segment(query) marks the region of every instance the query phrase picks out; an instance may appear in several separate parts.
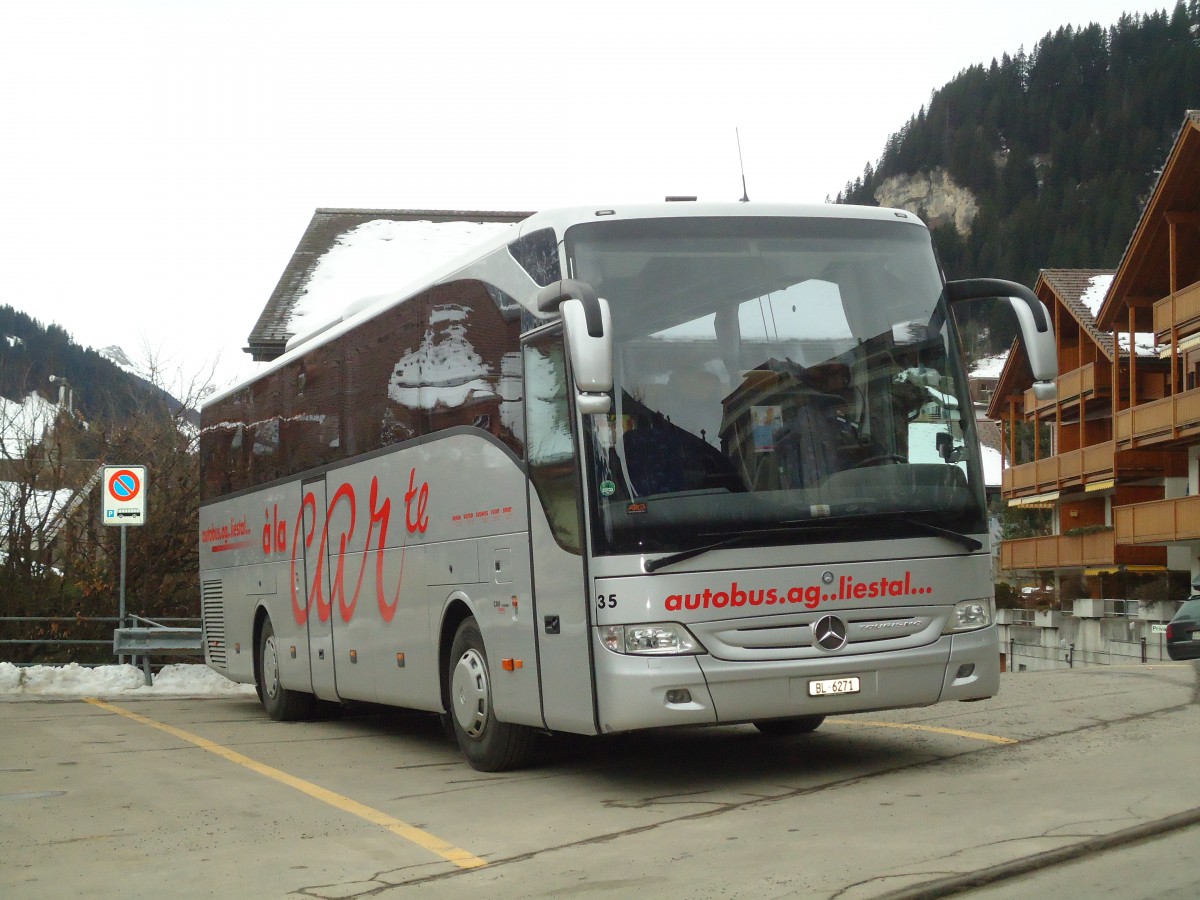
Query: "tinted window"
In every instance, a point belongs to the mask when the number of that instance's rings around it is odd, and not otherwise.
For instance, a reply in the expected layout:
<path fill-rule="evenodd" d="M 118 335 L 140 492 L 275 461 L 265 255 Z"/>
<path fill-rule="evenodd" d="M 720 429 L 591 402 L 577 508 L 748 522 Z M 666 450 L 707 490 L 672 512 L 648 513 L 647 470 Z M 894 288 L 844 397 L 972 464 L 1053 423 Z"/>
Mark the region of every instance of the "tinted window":
<path fill-rule="evenodd" d="M 205 409 L 200 441 L 204 499 L 304 472 L 454 426 L 483 428 L 519 455 L 524 451 L 519 344 L 519 305 L 495 289 L 474 280 L 440 285 L 393 308 Z"/>
<path fill-rule="evenodd" d="M 547 228 L 526 234 L 509 245 L 509 252 L 537 284 L 545 286 L 561 278 L 557 241 L 553 229 Z"/>

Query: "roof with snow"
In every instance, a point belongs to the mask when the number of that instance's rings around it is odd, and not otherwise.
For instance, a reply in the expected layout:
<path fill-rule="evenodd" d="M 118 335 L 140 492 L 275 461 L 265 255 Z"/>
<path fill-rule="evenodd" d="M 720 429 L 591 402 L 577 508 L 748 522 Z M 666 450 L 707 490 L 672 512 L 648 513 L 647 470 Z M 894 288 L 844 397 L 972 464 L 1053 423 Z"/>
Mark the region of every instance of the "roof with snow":
<path fill-rule="evenodd" d="M 970 378 L 999 378 L 1009 355 L 1008 350 L 1001 353 L 980 359 L 975 361 L 969 373 Z"/>
<path fill-rule="evenodd" d="M 59 413 L 58 405 L 42 397 L 36 392 L 31 392 L 21 401 L 13 401 L 0 396 L 0 459 L 22 459 L 28 447 L 39 444 L 47 432 L 52 428 Z"/>
<path fill-rule="evenodd" d="M 313 306 L 347 304 L 400 287 L 425 270 L 467 249 L 487 235 L 463 225 L 512 225 L 530 216 L 529 212 L 421 210 L 391 210 L 318 208 L 249 336 L 246 351 L 257 361 L 270 361 L 283 353 L 288 339 L 297 332 L 294 316 L 307 300 L 311 316 Z"/>
<path fill-rule="evenodd" d="M 1191 110 L 1186 113 L 1184 121 L 1127 245 L 1106 302 L 1096 316 L 1100 327 L 1108 329 L 1127 328 L 1129 310 L 1134 310 L 1136 332 L 1153 332 L 1153 302 L 1171 295 L 1172 227 L 1180 210 L 1200 210 L 1200 110 Z M 1195 256 L 1196 245 L 1193 238 L 1188 247 L 1176 247 L 1174 253 Z M 1195 222 L 1193 212 L 1188 221 Z"/>
<path fill-rule="evenodd" d="M 1039 281 L 1044 282 L 1078 323 L 1110 360 L 1114 359 L 1114 341 L 1112 335 L 1100 329 L 1097 323 L 1096 316 L 1111 284 L 1114 274 L 1113 270 L 1087 269 L 1045 269 L 1040 272 Z"/>
<path fill-rule="evenodd" d="M 1128 355 L 1130 351 L 1129 335 L 1124 333 L 1115 335 L 1102 329 L 1098 322 L 1098 316 L 1110 292 L 1115 273 L 1108 269 L 1043 269 L 1034 290 L 1050 309 L 1054 319 L 1053 304 L 1057 303 L 1077 322 L 1081 329 L 1110 362 L 1116 362 L 1118 354 Z M 1008 396 L 1021 393 L 1033 382 L 1023 342 L 1016 340 L 1004 362 L 999 383 L 988 409 L 988 417 L 999 418 L 1003 404 Z M 1153 333 L 1140 332 L 1135 335 L 1134 348 L 1139 357 L 1156 357 L 1159 351 Z M 1063 336 L 1056 334 L 1056 339 L 1061 349 Z"/>

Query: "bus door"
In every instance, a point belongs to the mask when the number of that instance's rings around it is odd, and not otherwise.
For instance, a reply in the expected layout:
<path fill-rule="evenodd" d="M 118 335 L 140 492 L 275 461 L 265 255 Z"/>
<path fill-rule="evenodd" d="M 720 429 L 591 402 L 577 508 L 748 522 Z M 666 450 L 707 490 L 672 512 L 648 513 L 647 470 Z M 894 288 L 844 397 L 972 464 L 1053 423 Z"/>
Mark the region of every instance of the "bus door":
<path fill-rule="evenodd" d="M 325 478 L 321 477 L 303 481 L 302 490 L 304 565 L 307 607 L 308 648 L 313 692 L 320 699 L 337 700 L 334 666 L 333 625 L 330 588 L 330 562 L 326 536 L 328 526 L 327 515 L 328 511 Z"/>
<path fill-rule="evenodd" d="M 590 620 L 583 548 L 583 529 L 580 501 L 579 454 L 576 450 L 562 330 L 555 329 L 535 335 L 523 346 L 526 414 L 526 457 L 529 475 L 528 491 L 533 601 L 544 724 L 550 729 L 582 733 L 597 733 L 591 659 Z"/>

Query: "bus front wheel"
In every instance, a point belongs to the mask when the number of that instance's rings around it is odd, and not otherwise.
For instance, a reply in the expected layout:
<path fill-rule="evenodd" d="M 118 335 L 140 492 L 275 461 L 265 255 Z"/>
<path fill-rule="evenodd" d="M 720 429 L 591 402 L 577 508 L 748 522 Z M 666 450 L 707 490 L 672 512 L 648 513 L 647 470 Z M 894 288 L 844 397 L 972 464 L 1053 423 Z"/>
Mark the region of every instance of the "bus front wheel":
<path fill-rule="evenodd" d="M 279 721 L 294 721 L 310 718 L 314 710 L 315 698 L 310 694 L 285 688 L 280 684 L 279 669 L 279 649 L 269 617 L 263 623 L 259 641 L 256 687 L 265 709 L 272 719 Z"/>
<path fill-rule="evenodd" d="M 492 772 L 518 768 L 529 761 L 534 747 L 535 733 L 528 727 L 498 721 L 494 713 L 492 689 L 486 652 L 481 632 L 475 618 L 467 618 L 459 625 L 451 647 L 447 677 L 450 719 L 457 742 L 474 769 Z"/>
<path fill-rule="evenodd" d="M 825 715 L 812 715 L 799 717 L 754 721 L 754 725 L 762 734 L 772 737 L 784 737 L 810 733 L 816 730 L 824 721 Z"/>

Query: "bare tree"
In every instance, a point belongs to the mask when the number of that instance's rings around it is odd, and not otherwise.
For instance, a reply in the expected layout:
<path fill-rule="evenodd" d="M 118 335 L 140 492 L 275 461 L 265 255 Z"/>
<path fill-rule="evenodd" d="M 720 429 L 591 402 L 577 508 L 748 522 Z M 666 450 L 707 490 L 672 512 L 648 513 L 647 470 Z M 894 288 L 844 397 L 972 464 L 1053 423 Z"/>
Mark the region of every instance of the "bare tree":
<path fill-rule="evenodd" d="M 0 614 L 11 616 L 69 616 L 76 623 L 26 627 L 19 637 L 99 637 L 106 633 L 91 620 L 117 614 L 119 599 L 120 530 L 101 524 L 101 472 L 104 465 L 126 464 L 147 466 L 147 523 L 127 532 L 126 594 L 128 611 L 152 617 L 198 616 L 197 536 L 199 484 L 195 409 L 208 390 L 212 376 L 185 379 L 177 368 L 171 374 L 174 396 L 164 388 L 167 369 L 152 355 L 143 363 L 144 378 L 159 390 L 140 391 L 134 416 L 110 413 L 90 422 L 35 393 L 20 404 L 5 400 L 0 412 L 3 442 L 0 446 Z M 84 658 L 77 654 L 41 652 L 36 659 Z"/>

